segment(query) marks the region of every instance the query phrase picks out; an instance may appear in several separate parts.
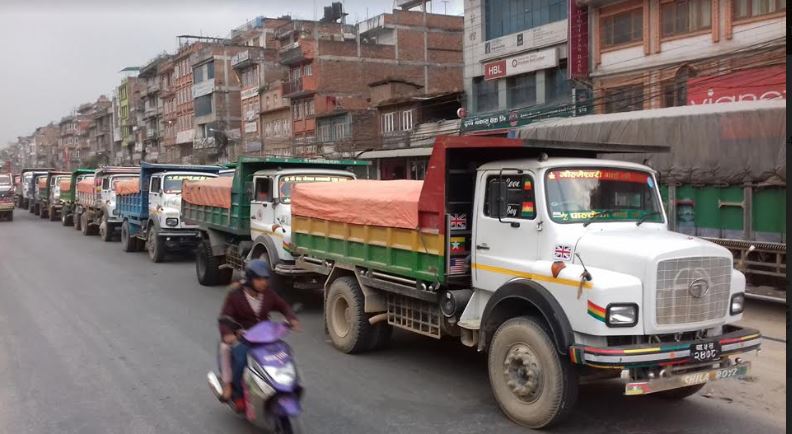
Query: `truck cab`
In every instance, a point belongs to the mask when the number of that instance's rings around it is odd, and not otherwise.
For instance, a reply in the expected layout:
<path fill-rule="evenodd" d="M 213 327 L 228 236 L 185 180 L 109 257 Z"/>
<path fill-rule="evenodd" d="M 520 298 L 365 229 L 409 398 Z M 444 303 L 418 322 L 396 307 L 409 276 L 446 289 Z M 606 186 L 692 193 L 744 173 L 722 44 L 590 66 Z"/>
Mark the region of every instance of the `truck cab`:
<path fill-rule="evenodd" d="M 260 246 L 267 245 L 270 250 L 268 259 L 277 258 L 277 262 L 293 263 L 294 259 L 291 254 L 284 246 L 289 246 L 291 241 L 291 196 L 293 185 L 300 183 L 325 182 L 341 182 L 355 179 L 354 175 L 350 172 L 342 170 L 318 169 L 304 168 L 302 169 L 264 170 L 254 173 L 254 193 L 251 199 L 250 208 L 250 237 Z M 260 250 L 253 248 L 250 259 L 254 259 L 260 256 Z"/>
<path fill-rule="evenodd" d="M 130 174 L 121 174 L 115 175 L 106 176 L 101 179 L 101 190 L 99 196 L 99 207 L 104 209 L 104 215 L 106 215 L 106 222 L 112 224 L 120 224 L 121 221 L 116 210 L 116 195 L 114 188 L 118 182 L 131 179 L 135 179 L 138 175 Z"/>
<path fill-rule="evenodd" d="M 103 241 L 108 242 L 113 240 L 115 232 L 120 226 L 121 222 L 116 209 L 116 196 L 113 188 L 119 181 L 139 177 L 140 167 L 105 166 L 96 170 L 93 177 L 94 185 L 94 191 L 87 195 L 79 192 L 80 204 L 74 217 L 79 219 L 79 223 L 75 222 L 75 227 L 79 226 L 84 235 L 90 235 L 98 233 Z"/>
<path fill-rule="evenodd" d="M 188 224 L 181 219 L 181 192 L 183 181 L 197 181 L 216 177 L 217 175 L 211 173 L 207 173 L 183 171 L 176 171 L 174 172 L 163 172 L 152 175 L 150 180 L 148 212 L 150 217 L 157 220 L 157 222 L 161 228 L 184 229 L 197 229 L 198 225 Z"/>
<path fill-rule="evenodd" d="M 71 174 L 68 172 L 49 172 L 47 180 L 47 188 L 41 201 L 41 207 L 40 216 L 43 218 L 49 218 L 50 221 L 55 221 L 59 219 L 63 204 L 61 200 L 60 181 L 70 179 Z"/>

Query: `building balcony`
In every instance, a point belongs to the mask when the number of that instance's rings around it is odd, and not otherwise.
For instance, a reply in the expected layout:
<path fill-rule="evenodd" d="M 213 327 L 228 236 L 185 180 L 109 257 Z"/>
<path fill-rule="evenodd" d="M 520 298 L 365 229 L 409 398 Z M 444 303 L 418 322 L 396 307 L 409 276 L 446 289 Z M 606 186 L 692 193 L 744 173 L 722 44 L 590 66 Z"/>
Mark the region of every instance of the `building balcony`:
<path fill-rule="evenodd" d="M 159 113 L 157 107 L 149 107 L 144 110 L 144 114 L 142 118 L 147 119 L 156 117 Z"/>
<path fill-rule="evenodd" d="M 246 50 L 239 53 L 232 57 L 231 62 L 232 68 L 238 69 L 242 69 L 247 68 L 263 60 L 264 60 L 262 53 L 258 50 Z"/>
<path fill-rule="evenodd" d="M 282 48 L 279 53 L 280 57 L 280 63 L 286 65 L 293 65 L 310 62 L 314 58 L 315 52 L 315 42 L 303 40 L 289 45 Z"/>
<path fill-rule="evenodd" d="M 164 86 L 160 87 L 160 93 L 159 91 L 160 98 L 165 99 L 172 97 L 175 95 L 175 87 L 173 86 L 169 86 L 167 87 Z"/>

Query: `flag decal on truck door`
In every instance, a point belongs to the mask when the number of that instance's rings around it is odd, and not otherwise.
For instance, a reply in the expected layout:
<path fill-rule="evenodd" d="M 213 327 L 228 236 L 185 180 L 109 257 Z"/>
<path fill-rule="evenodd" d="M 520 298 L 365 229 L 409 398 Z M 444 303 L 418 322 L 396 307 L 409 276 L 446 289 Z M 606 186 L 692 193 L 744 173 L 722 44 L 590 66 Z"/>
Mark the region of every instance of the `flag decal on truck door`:
<path fill-rule="evenodd" d="M 465 274 L 467 271 L 466 258 L 462 257 L 457 257 L 455 258 L 451 257 L 449 263 L 449 274 Z"/>
<path fill-rule="evenodd" d="M 450 218 L 450 230 L 466 230 L 467 226 L 467 218 L 466 214 L 452 214 Z"/>
<path fill-rule="evenodd" d="M 450 237 L 450 254 L 460 254 L 466 252 L 466 241 L 465 237 Z"/>
<path fill-rule="evenodd" d="M 560 260 L 567 261 L 571 260 L 572 256 L 572 251 L 571 246 L 567 245 L 555 245 L 553 253 L 553 260 Z"/>

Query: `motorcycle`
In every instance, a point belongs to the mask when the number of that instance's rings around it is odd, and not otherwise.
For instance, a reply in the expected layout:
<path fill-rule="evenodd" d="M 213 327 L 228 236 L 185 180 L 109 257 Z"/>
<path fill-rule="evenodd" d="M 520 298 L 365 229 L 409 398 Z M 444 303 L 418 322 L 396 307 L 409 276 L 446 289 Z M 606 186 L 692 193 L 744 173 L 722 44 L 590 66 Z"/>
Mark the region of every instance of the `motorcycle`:
<path fill-rule="evenodd" d="M 300 421 L 302 389 L 291 349 L 283 339 L 288 335 L 290 328 L 286 322 L 263 321 L 250 329 L 243 332 L 240 339 L 249 346 L 246 365 L 242 378 L 242 391 L 245 404 L 245 418 L 256 426 L 278 434 L 296 434 L 302 432 Z M 223 384 L 217 372 L 208 372 L 207 377 L 211 390 L 218 398 L 222 396 Z M 243 328 L 231 318 L 223 317 L 219 320 L 238 330 Z M 220 369 L 218 356 L 218 373 Z M 234 405 L 229 403 L 233 410 Z"/>

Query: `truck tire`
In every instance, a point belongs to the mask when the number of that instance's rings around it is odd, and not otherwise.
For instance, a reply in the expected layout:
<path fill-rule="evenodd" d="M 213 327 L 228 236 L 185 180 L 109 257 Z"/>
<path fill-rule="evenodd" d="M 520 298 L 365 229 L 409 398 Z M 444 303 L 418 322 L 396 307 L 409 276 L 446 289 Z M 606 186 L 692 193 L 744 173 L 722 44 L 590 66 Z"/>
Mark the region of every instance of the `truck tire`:
<path fill-rule="evenodd" d="M 124 221 L 121 226 L 121 235 L 120 239 L 123 252 L 136 252 L 140 250 L 139 245 L 139 241 L 136 237 L 130 236 L 128 222 Z"/>
<path fill-rule="evenodd" d="M 49 207 L 48 214 L 49 220 L 52 221 L 57 221 L 58 219 L 57 212 L 54 207 Z"/>
<path fill-rule="evenodd" d="M 48 218 L 48 208 L 40 206 L 39 204 L 39 217 L 42 219 Z"/>
<path fill-rule="evenodd" d="M 38 205 L 34 203 L 33 203 L 30 208 L 30 212 L 35 215 L 37 215 L 39 214 L 38 209 Z"/>
<path fill-rule="evenodd" d="M 390 343 L 393 331 L 393 327 L 385 321 L 379 323 L 372 326 L 372 333 L 373 337 L 371 341 L 371 347 L 367 350 L 371 351 L 380 350 L 388 347 Z"/>
<path fill-rule="evenodd" d="M 208 240 L 203 240 L 201 242 L 196 250 L 196 272 L 199 283 L 205 286 L 214 286 L 221 283 L 221 271 L 219 267 L 221 264 L 218 257 L 213 256 L 211 246 Z"/>
<path fill-rule="evenodd" d="M 576 402 L 578 391 L 578 375 L 566 359 L 561 359 L 548 333 L 533 317 L 516 317 L 508 320 L 501 325 L 494 334 L 488 356 L 488 368 L 491 387 L 495 398 L 503 412 L 513 421 L 521 425 L 535 429 L 544 428 L 563 419 L 570 411 Z"/>
<path fill-rule="evenodd" d="M 679 400 L 684 399 L 697 393 L 707 384 L 703 383 L 701 384 L 695 385 L 659 392 L 653 394 L 651 395 L 662 399 L 671 400 Z"/>
<path fill-rule="evenodd" d="M 61 220 L 62 226 L 73 226 L 72 217 L 73 216 L 62 211 L 61 214 Z"/>
<path fill-rule="evenodd" d="M 149 228 L 146 240 L 146 249 L 150 258 L 152 262 L 157 263 L 162 262 L 165 256 L 165 249 L 156 233 L 155 229 L 153 225 Z"/>
<path fill-rule="evenodd" d="M 88 213 L 84 212 L 81 216 L 80 221 L 80 229 L 83 235 L 86 236 L 93 235 L 93 231 L 89 222 L 88 217 Z"/>
<path fill-rule="evenodd" d="M 9 212 L 7 216 L 7 220 L 10 222 L 13 221 L 13 212 Z"/>
<path fill-rule="evenodd" d="M 111 224 L 107 222 L 107 217 L 103 214 L 102 220 L 99 226 L 98 231 L 101 239 L 105 242 L 109 242 L 113 241 L 114 228 Z"/>
<path fill-rule="evenodd" d="M 73 222 L 73 226 L 75 230 L 81 231 L 81 229 L 82 213 L 77 213 L 75 212 L 72 217 Z"/>
<path fill-rule="evenodd" d="M 373 347 L 374 331 L 364 310 L 364 296 L 355 277 L 345 276 L 336 279 L 331 283 L 325 304 L 325 316 L 326 326 L 334 347 L 343 352 L 349 354 L 363 352 Z"/>

